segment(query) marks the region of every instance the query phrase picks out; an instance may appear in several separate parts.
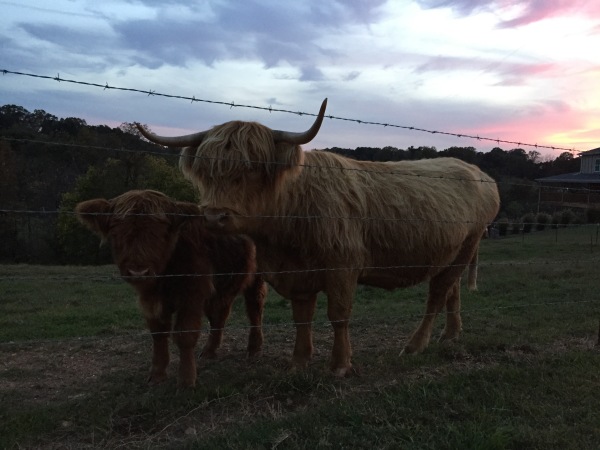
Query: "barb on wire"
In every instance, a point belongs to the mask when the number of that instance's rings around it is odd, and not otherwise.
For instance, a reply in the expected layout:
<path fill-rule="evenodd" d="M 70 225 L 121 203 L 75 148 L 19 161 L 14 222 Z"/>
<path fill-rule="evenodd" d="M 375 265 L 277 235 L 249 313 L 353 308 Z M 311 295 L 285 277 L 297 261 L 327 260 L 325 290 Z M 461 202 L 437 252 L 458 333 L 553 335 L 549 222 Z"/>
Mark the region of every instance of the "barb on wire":
<path fill-rule="evenodd" d="M 47 79 L 56 81 L 101 88 L 105 91 L 109 89 L 113 90 L 133 92 L 162 97 L 169 98 L 189 100 L 192 102 L 200 102 L 228 106 L 231 108 L 236 107 L 278 112 L 298 115 L 317 116 L 313 113 L 308 113 L 268 107 L 262 107 L 253 105 L 237 104 L 233 102 L 229 102 L 210 100 L 180 95 L 164 94 L 149 90 L 111 86 L 106 83 L 104 84 L 67 79 L 61 79 L 59 75 L 53 77 L 29 73 L 20 72 L 4 69 L 0 69 L 4 75 L 8 74 L 43 79 Z M 507 144 L 555 150 L 562 150 L 574 153 L 582 152 L 573 148 L 568 148 L 555 146 L 524 143 L 517 141 L 506 140 L 452 132 L 433 130 L 411 126 L 363 120 L 326 115 L 330 119 L 334 120 L 349 121 L 361 124 L 390 127 L 433 134 L 437 134 L 462 138 L 466 138 L 481 141 L 486 141 Z"/>

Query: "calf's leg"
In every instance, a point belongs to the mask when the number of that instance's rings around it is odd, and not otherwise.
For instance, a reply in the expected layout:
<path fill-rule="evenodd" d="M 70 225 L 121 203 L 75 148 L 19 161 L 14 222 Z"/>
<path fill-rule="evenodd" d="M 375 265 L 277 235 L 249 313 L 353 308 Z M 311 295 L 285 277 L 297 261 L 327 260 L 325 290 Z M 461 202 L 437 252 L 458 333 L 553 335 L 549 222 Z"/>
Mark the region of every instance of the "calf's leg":
<path fill-rule="evenodd" d="M 214 297 L 207 301 L 205 308 L 205 313 L 210 324 L 210 329 L 207 343 L 205 345 L 202 350 L 201 355 L 203 358 L 210 359 L 215 359 L 217 349 L 221 346 L 223 333 L 227 318 L 229 317 L 235 297 L 234 295 L 224 295 L 220 297 Z"/>
<path fill-rule="evenodd" d="M 148 380 L 148 385 L 156 385 L 166 380 L 167 376 L 166 370 L 169 363 L 169 336 L 171 328 L 171 323 L 169 319 L 163 319 L 149 318 L 145 320 L 152 336 L 153 343 L 152 354 L 152 363 Z"/>
<path fill-rule="evenodd" d="M 256 276 L 254 281 L 244 292 L 246 311 L 250 324 L 250 329 L 248 339 L 248 346 L 247 348 L 249 357 L 259 356 L 262 351 L 262 347 L 264 339 L 263 335 L 262 324 L 264 306 L 268 288 L 261 276 Z"/>
<path fill-rule="evenodd" d="M 199 332 L 201 324 L 201 315 L 200 311 L 191 309 L 180 310 L 177 314 L 177 318 L 173 333 L 174 340 L 179 349 L 180 357 L 180 361 L 178 379 L 178 385 L 181 387 L 194 387 L 196 379 L 196 364 L 194 351 L 199 336 Z"/>

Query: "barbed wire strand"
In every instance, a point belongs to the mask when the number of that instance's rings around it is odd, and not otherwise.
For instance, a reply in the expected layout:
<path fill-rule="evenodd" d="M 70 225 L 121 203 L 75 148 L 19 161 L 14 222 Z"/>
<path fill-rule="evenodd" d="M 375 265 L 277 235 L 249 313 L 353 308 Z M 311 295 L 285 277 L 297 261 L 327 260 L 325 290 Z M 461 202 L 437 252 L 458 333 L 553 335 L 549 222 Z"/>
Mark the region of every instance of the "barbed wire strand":
<path fill-rule="evenodd" d="M 233 214 L 229 216 L 236 218 L 279 219 L 298 220 L 330 220 L 337 221 L 341 220 L 370 222 L 379 221 L 385 222 L 418 223 L 461 224 L 484 225 L 484 226 L 493 225 L 488 222 L 468 221 L 446 220 L 440 219 L 436 220 L 421 218 L 408 218 L 351 216 L 297 215 L 253 215 Z M 104 212 L 82 212 L 78 213 L 71 210 L 29 210 L 7 209 L 0 209 L 0 213 L 11 214 L 36 215 L 57 215 L 86 216 L 95 217 L 95 216 L 124 218 L 129 217 L 171 217 L 202 218 L 207 216 L 200 212 L 197 214 L 165 212 L 147 213 L 126 213 Z M 587 227 L 597 227 L 598 224 L 589 223 L 587 224 L 579 224 L 569 223 L 561 224 L 555 223 L 562 228 Z M 519 222 L 519 226 L 526 226 L 535 227 L 539 222 Z M 554 225 L 549 223 L 548 226 Z"/>
<path fill-rule="evenodd" d="M 378 266 L 364 266 L 346 267 L 305 269 L 273 271 L 239 272 L 203 273 L 159 274 L 136 276 L 125 276 L 114 273 L 110 275 L 102 274 L 93 274 L 69 276 L 22 276 L 0 275 L 0 281 L 48 280 L 53 281 L 68 281 L 81 280 L 106 281 L 152 279 L 187 278 L 199 277 L 265 275 L 263 276 L 277 275 L 325 272 L 350 271 L 376 271 L 406 269 L 414 269 L 464 267 L 468 267 L 468 264 L 424 265 L 408 265 Z M 527 266 L 536 266 L 567 265 L 571 266 L 579 264 L 595 264 L 600 263 L 600 253 L 597 258 L 581 259 L 541 260 L 492 262 L 478 263 L 477 267 L 481 269 L 506 266 L 512 267 Z"/>
<path fill-rule="evenodd" d="M 150 90 L 114 86 L 110 86 L 107 82 L 103 84 L 99 83 L 80 81 L 71 79 L 61 78 L 59 73 L 55 76 L 48 76 L 14 71 L 6 69 L 0 69 L 4 76 L 8 74 L 75 84 L 85 86 L 101 88 L 104 90 L 113 90 L 138 93 L 144 94 L 150 96 L 156 96 L 175 99 L 188 100 L 193 103 L 197 102 L 227 106 L 231 108 L 246 108 L 271 112 L 275 112 L 291 114 L 302 116 L 312 116 L 316 118 L 317 114 L 278 108 L 249 105 L 232 102 L 211 100 L 181 95 L 165 94 Z M 537 144 L 533 144 L 524 142 L 507 140 L 463 133 L 458 133 L 436 130 L 431 130 L 413 126 L 401 125 L 390 123 L 376 122 L 350 118 L 339 117 L 331 115 L 325 115 L 325 117 L 334 120 L 346 121 L 361 124 L 395 128 L 419 132 L 464 138 L 481 141 L 494 142 L 498 144 L 507 144 L 530 147 L 538 149 L 546 149 L 567 151 L 573 153 L 580 153 L 581 151 L 574 148 L 570 148 Z"/>

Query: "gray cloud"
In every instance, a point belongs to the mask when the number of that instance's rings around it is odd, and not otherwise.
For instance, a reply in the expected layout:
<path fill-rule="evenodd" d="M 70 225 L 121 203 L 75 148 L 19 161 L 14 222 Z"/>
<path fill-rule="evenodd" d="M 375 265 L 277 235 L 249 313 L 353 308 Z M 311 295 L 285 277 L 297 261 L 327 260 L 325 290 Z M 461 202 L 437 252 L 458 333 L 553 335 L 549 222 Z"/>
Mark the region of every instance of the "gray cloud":
<path fill-rule="evenodd" d="M 484 9 L 489 8 L 489 5 L 495 4 L 497 0 L 416 0 L 416 1 L 422 9 L 427 9 L 450 8 L 460 15 L 467 16 Z"/>
<path fill-rule="evenodd" d="M 328 33 L 355 24 L 369 24 L 379 18 L 379 8 L 386 0 L 369 1 L 351 0 L 347 2 L 311 0 L 300 2 L 282 2 L 278 0 L 249 0 L 242 2 L 231 0 L 215 0 L 199 3 L 180 0 L 142 0 L 142 5 L 155 9 L 155 19 L 122 19 L 115 10 L 110 16 L 99 12 L 82 13 L 81 17 L 97 19 L 88 27 L 72 25 L 65 21 L 26 23 L 16 24 L 22 31 L 36 39 L 22 42 L 10 41 L 10 47 L 22 56 L 19 66 L 35 67 L 39 65 L 39 48 L 49 43 L 62 50 L 60 60 L 50 52 L 41 56 L 48 65 L 63 64 L 71 59 L 69 66 L 94 67 L 104 64 L 104 69 L 116 65 L 123 67 L 134 64 L 154 69 L 164 64 L 185 67 L 195 60 L 212 66 L 216 61 L 231 59 L 258 59 L 267 67 L 273 67 L 285 62 L 299 69 L 303 81 L 321 80 L 324 76 L 317 66 L 341 55 L 337 52 L 319 45 L 319 40 Z M 183 8 L 188 14 L 174 14 Z M 84 55 L 94 55 L 94 60 L 86 59 Z"/>
<path fill-rule="evenodd" d="M 343 79 L 345 81 L 352 81 L 356 79 L 360 76 L 361 73 L 358 71 L 352 71 L 344 76 Z"/>
<path fill-rule="evenodd" d="M 415 72 L 420 74 L 430 72 L 447 72 L 464 70 L 483 73 L 493 73 L 501 79 L 495 84 L 499 86 L 522 85 L 533 76 L 537 76 L 551 71 L 555 69 L 555 65 L 550 63 L 540 63 L 536 62 L 528 63 L 514 63 L 503 61 L 497 61 L 486 59 L 478 59 L 438 56 L 429 59 L 425 62 L 416 67 Z"/>
<path fill-rule="evenodd" d="M 188 60 L 198 59 L 210 65 L 217 60 L 232 58 L 257 58 L 270 68 L 284 61 L 301 68 L 316 63 L 320 60 L 337 56 L 317 45 L 317 40 L 331 30 L 341 28 L 350 24 L 374 21 L 378 17 L 377 8 L 385 2 L 381 0 L 367 3 L 355 0 L 346 3 L 314 1 L 304 2 L 288 2 L 251 0 L 243 2 L 227 0 L 210 3 L 212 18 L 197 16 L 186 19 L 172 20 L 166 19 L 116 22 L 111 24 L 121 39 L 121 45 L 143 54 L 150 61 L 157 60 L 176 65 L 184 65 Z M 146 0 L 146 5 L 158 5 L 158 2 Z M 305 75 L 303 79 L 314 79 L 314 72 L 312 77 Z"/>
<path fill-rule="evenodd" d="M 317 67 L 313 66 L 306 66 L 301 69 L 300 81 L 320 81 L 324 79 L 324 75 Z"/>

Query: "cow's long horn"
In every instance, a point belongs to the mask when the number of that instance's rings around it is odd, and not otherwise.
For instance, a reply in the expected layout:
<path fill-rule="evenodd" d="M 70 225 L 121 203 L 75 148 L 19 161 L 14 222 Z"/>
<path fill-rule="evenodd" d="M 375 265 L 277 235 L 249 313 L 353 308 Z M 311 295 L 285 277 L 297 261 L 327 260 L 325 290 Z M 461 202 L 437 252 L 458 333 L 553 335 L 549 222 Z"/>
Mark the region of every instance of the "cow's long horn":
<path fill-rule="evenodd" d="M 305 144 L 311 141 L 317 134 L 321 126 L 324 116 L 327 104 L 327 97 L 322 103 L 320 110 L 316 119 L 311 128 L 304 132 L 299 133 L 295 132 L 290 132 L 275 130 L 273 130 L 273 134 L 275 142 L 281 141 L 297 145 Z"/>
<path fill-rule="evenodd" d="M 152 142 L 157 144 L 174 147 L 198 146 L 202 141 L 207 131 L 204 131 L 192 134 L 180 136 L 170 137 L 160 136 L 148 131 L 143 128 L 140 124 L 136 123 L 136 126 L 142 135 Z"/>

